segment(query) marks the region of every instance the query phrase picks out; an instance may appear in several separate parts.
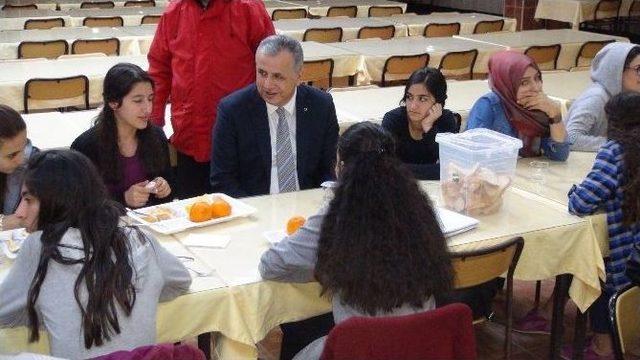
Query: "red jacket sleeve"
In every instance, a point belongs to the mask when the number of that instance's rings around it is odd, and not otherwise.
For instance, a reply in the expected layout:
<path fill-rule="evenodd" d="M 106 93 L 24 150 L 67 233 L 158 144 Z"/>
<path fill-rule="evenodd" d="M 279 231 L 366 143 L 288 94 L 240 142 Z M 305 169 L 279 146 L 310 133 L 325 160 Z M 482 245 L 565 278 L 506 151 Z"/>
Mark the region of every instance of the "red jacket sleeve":
<path fill-rule="evenodd" d="M 155 87 L 154 92 L 154 97 L 151 121 L 156 125 L 162 127 L 165 123 L 165 109 L 170 93 L 172 78 L 172 73 L 171 62 L 172 54 L 168 46 L 168 15 L 166 12 L 161 18 L 156 30 L 154 38 L 148 54 L 149 74 L 153 78 Z"/>

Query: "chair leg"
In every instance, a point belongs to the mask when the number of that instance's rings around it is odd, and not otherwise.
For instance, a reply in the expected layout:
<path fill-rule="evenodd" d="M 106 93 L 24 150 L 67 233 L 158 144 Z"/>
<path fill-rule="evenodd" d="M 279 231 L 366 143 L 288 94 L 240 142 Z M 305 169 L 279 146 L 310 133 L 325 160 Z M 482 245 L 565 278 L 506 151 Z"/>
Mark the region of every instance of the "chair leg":
<path fill-rule="evenodd" d="M 572 280 L 572 274 L 564 274 L 556 276 L 554 295 L 553 310 L 552 325 L 550 343 L 550 350 L 549 359 L 560 359 L 560 355 L 562 346 L 562 339 L 564 327 L 563 325 L 564 311 L 565 304 L 568 299 L 568 290 Z"/>
<path fill-rule="evenodd" d="M 211 359 L 211 332 L 210 332 L 198 335 L 197 340 L 198 338 L 198 348 L 203 351 L 204 354 L 206 359 L 209 360 Z"/>
<path fill-rule="evenodd" d="M 534 309 L 538 309 L 540 304 L 541 290 L 541 281 L 539 280 L 537 281 L 536 282 L 535 296 L 534 303 Z"/>
<path fill-rule="evenodd" d="M 582 360 L 584 351 L 585 344 L 586 326 L 586 322 L 587 314 L 582 312 L 578 309 L 576 314 L 574 334 L 573 347 L 574 360 Z"/>
<path fill-rule="evenodd" d="M 513 277 L 507 277 L 507 283 L 506 306 L 506 319 L 505 334 L 504 353 L 505 359 L 510 359 L 512 347 L 512 330 L 513 316 L 512 312 L 513 288 Z"/>

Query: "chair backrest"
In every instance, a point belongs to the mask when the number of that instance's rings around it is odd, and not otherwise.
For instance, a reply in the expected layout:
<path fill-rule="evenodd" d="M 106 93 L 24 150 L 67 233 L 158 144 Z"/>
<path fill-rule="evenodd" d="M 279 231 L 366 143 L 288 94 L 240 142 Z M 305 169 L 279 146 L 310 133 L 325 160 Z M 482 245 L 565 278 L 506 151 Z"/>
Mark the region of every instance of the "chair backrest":
<path fill-rule="evenodd" d="M 561 48 L 561 44 L 554 44 L 556 45 L 538 46 L 532 46 L 526 49 L 524 54 L 532 58 L 538 66 L 540 70 L 555 70 L 557 67 L 557 61 Z"/>
<path fill-rule="evenodd" d="M 141 25 L 148 24 L 158 24 L 161 18 L 161 16 L 159 15 L 144 15 L 141 20 Z"/>
<path fill-rule="evenodd" d="M 109 56 L 120 56 L 120 43 L 119 39 L 115 38 L 109 38 L 107 39 L 80 39 L 76 40 L 72 43 L 71 50 L 71 54 L 102 53 Z"/>
<path fill-rule="evenodd" d="M 504 24 L 504 19 L 488 21 L 481 21 L 475 24 L 473 33 L 478 34 L 494 32 L 499 32 L 503 30 Z"/>
<path fill-rule="evenodd" d="M 313 86 L 323 89 L 327 89 L 332 86 L 332 82 L 334 62 L 333 59 L 323 59 L 325 60 L 309 61 L 305 61 L 303 64 L 301 80 Z"/>
<path fill-rule="evenodd" d="M 65 22 L 63 18 L 47 18 L 45 19 L 29 19 L 25 21 L 24 26 L 24 30 L 39 29 L 50 29 L 56 27 L 65 27 Z"/>
<path fill-rule="evenodd" d="M 343 29 L 339 27 L 335 28 L 310 28 L 305 31 L 303 37 L 303 41 L 313 41 L 323 43 L 342 42 L 342 37 Z"/>
<path fill-rule="evenodd" d="M 618 17 L 621 4 L 621 0 L 600 0 L 597 4 L 594 13 L 594 21 L 615 19 Z"/>
<path fill-rule="evenodd" d="M 615 40 L 607 40 L 605 41 L 589 41 L 583 44 L 580 49 L 576 57 L 575 62 L 575 67 L 579 67 L 590 66 L 592 60 L 599 51 L 606 45 L 610 43 L 615 42 Z"/>
<path fill-rule="evenodd" d="M 114 8 L 115 6 L 114 2 L 112 1 L 88 1 L 86 2 L 82 2 L 80 6 L 81 9 L 105 9 Z"/>
<path fill-rule="evenodd" d="M 306 9 L 275 9 L 272 14 L 272 20 L 276 21 L 284 19 L 296 19 L 307 18 L 308 13 Z"/>
<path fill-rule="evenodd" d="M 447 79 L 465 80 L 469 79 L 473 79 L 473 72 L 478 54 L 478 50 L 472 49 L 473 50 L 446 53 L 442 58 L 439 65 L 439 69 Z"/>
<path fill-rule="evenodd" d="M 460 23 L 451 23 L 443 24 L 433 23 L 429 24 L 425 27 L 423 35 L 426 37 L 450 37 L 455 35 L 459 35 L 460 29 Z"/>
<path fill-rule="evenodd" d="M 2 10 L 36 10 L 38 9 L 36 4 L 16 5 L 6 4 L 2 6 Z"/>
<path fill-rule="evenodd" d="M 155 7 L 156 5 L 155 1 L 153 0 L 133 0 L 129 1 L 125 1 L 124 6 L 125 7 Z"/>
<path fill-rule="evenodd" d="M 381 86 L 387 86 L 389 80 L 396 82 L 399 80 L 406 80 L 414 71 L 425 67 L 428 65 L 430 57 L 428 53 L 422 53 L 424 54 L 410 55 L 401 55 L 389 57 L 385 62 L 382 73 Z"/>
<path fill-rule="evenodd" d="M 327 17 L 348 16 L 346 17 L 355 18 L 357 15 L 357 6 L 330 6 L 327 12 Z"/>
<path fill-rule="evenodd" d="M 640 287 L 636 286 L 628 286 L 612 296 L 609 303 L 611 320 L 613 329 L 614 350 L 616 354 L 616 359 L 624 359 L 624 354 L 628 354 L 632 350 L 640 348 L 640 321 L 638 321 L 640 314 Z"/>
<path fill-rule="evenodd" d="M 521 252 L 524 245 L 524 241 L 522 237 L 516 237 L 495 246 L 474 251 L 455 253 L 452 254 L 452 264 L 455 276 L 454 281 L 454 288 L 461 289 L 470 287 L 484 283 L 496 278 L 506 273 L 512 276 L 518 261 Z"/>
<path fill-rule="evenodd" d="M 386 17 L 404 13 L 403 12 L 403 8 L 400 6 L 371 6 L 368 11 L 368 16 L 371 17 Z"/>
<path fill-rule="evenodd" d="M 29 113 L 29 100 L 56 100 L 56 107 L 69 106 L 69 104 L 62 104 L 58 101 L 65 100 L 73 101 L 71 105 L 76 105 L 82 102 L 87 110 L 89 107 L 89 96 L 88 89 L 89 85 L 88 78 L 83 75 L 64 78 L 38 79 L 40 78 L 28 80 L 25 85 L 23 98 L 24 102 L 24 112 Z M 78 101 L 80 97 L 82 97 L 82 101 Z"/>
<path fill-rule="evenodd" d="M 18 47 L 18 59 L 31 58 L 43 58 L 54 59 L 61 55 L 68 53 L 68 43 L 64 40 L 55 40 L 51 41 L 37 42 L 25 41 L 21 42 Z"/>
<path fill-rule="evenodd" d="M 628 16 L 631 17 L 635 18 L 640 17 L 640 0 L 633 0 L 629 9 L 629 11 Z"/>
<path fill-rule="evenodd" d="M 405 316 L 375 317 L 353 317 L 336 325 L 328 335 L 323 352 L 320 359 L 327 360 L 366 359 L 372 360 L 409 359 L 476 359 L 475 338 L 472 321 L 472 314 L 470 309 L 467 305 L 455 303 L 432 310 Z"/>
<path fill-rule="evenodd" d="M 124 23 L 123 18 L 119 16 L 115 16 L 113 17 L 86 17 L 83 21 L 83 26 L 92 27 L 122 27 Z"/>
<path fill-rule="evenodd" d="M 363 27 L 359 29 L 357 36 L 358 39 L 377 38 L 385 40 L 392 39 L 395 35 L 395 25 L 387 25 L 389 26 L 369 27 Z"/>

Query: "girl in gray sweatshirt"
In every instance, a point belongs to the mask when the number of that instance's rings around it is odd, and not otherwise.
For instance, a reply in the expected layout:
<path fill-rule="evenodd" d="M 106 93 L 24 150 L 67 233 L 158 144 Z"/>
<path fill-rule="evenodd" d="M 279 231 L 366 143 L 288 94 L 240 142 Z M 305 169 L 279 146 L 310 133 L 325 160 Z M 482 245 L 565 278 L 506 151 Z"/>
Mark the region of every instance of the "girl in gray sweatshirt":
<path fill-rule="evenodd" d="M 616 42 L 607 45 L 596 55 L 592 62 L 591 71 L 592 84 L 573 102 L 566 118 L 566 128 L 572 151 L 596 151 L 606 142 L 607 122 L 604 110 L 605 103 L 612 97 L 623 91 L 640 91 L 640 78 L 636 67 L 640 65 L 640 47 L 635 44 Z"/>

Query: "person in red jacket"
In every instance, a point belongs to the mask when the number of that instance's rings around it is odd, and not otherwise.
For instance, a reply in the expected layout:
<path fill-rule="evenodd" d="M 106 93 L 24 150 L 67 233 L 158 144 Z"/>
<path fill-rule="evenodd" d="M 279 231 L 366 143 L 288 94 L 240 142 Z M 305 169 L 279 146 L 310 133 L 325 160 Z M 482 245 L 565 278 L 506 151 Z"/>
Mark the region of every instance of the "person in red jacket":
<path fill-rule="evenodd" d="M 255 81 L 255 50 L 262 39 L 275 33 L 273 25 L 262 1 L 246 0 L 175 0 L 170 2 L 159 23 L 148 55 L 149 73 L 155 81 L 155 95 L 152 114 L 152 122 L 160 127 L 164 125 L 165 106 L 170 99 L 171 105 L 171 121 L 174 131 L 171 142 L 177 151 L 177 196 L 182 199 L 210 192 L 209 177 L 210 165 L 211 133 L 216 117 L 216 111 L 219 99 Z"/>

